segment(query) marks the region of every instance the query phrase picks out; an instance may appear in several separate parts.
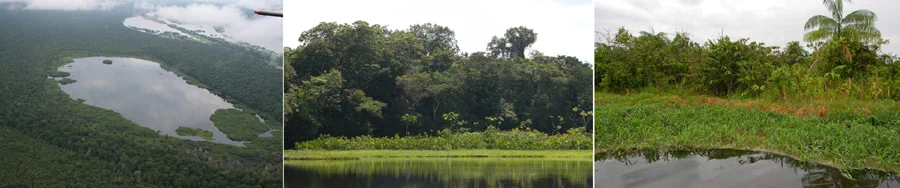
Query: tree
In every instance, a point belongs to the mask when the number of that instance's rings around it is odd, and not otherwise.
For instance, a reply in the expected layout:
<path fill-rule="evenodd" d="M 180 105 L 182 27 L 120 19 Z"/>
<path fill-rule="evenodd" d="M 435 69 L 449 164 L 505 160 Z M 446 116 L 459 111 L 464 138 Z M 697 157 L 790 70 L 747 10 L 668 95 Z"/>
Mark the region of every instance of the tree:
<path fill-rule="evenodd" d="M 857 10 L 845 16 L 843 14 L 843 0 L 823 0 L 823 3 L 831 13 L 831 16 L 817 15 L 810 18 L 804 26 L 804 30 L 812 30 L 804 35 L 804 41 L 811 43 L 822 43 L 841 42 L 840 48 L 844 58 L 848 61 L 852 61 L 852 56 L 848 47 L 848 42 L 876 43 L 881 39 L 881 34 L 879 30 L 873 26 L 877 18 L 876 14 L 871 11 L 864 9 Z M 809 71 L 813 71 L 819 62 L 817 59 L 810 67 Z M 851 0 L 846 1 L 851 2 Z"/>
<path fill-rule="evenodd" d="M 417 24 L 410 27 L 408 31 L 421 41 L 423 49 L 422 51 L 431 64 L 430 70 L 441 71 L 445 70 L 450 67 L 451 63 L 455 60 L 455 56 L 459 51 L 455 37 L 455 33 L 447 27 L 429 23 L 424 24 Z"/>
<path fill-rule="evenodd" d="M 536 40 L 536 34 L 533 30 L 522 26 L 507 29 L 503 37 L 498 37 L 494 36 L 488 44 L 488 51 L 491 51 L 493 56 L 498 57 L 504 57 L 513 58 L 517 57 L 521 58 L 525 58 L 525 49 L 531 46 Z"/>

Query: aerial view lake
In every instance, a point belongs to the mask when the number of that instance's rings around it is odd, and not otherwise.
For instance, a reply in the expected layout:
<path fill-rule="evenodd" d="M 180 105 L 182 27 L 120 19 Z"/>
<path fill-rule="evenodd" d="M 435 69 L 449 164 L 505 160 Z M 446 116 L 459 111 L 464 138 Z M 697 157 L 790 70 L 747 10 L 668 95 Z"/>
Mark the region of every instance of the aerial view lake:
<path fill-rule="evenodd" d="M 663 187 L 686 187 L 709 188 L 746 187 L 813 187 L 817 188 L 846 187 L 866 187 L 877 188 L 900 187 L 900 178 L 885 172 L 870 170 L 858 170 L 842 171 L 827 165 L 803 162 L 792 158 L 772 153 L 751 151 L 719 149 L 712 150 L 675 151 L 669 152 L 643 151 L 624 151 L 597 153 L 595 160 L 595 172 L 594 179 L 596 187 L 603 188 L 642 187 L 648 188 Z"/>
<path fill-rule="evenodd" d="M 233 141 L 227 138 L 225 134 L 215 127 L 209 117 L 218 109 L 233 108 L 232 104 L 204 89 L 196 86 L 187 84 L 184 79 L 171 72 L 162 69 L 158 63 L 140 59 L 129 58 L 99 57 L 78 58 L 71 63 L 62 66 L 57 70 L 71 73 L 68 77 L 76 82 L 61 85 L 62 90 L 72 97 L 78 99 L 83 99 L 87 104 L 115 111 L 119 113 L 124 117 L 142 126 L 157 130 L 161 134 L 194 140 L 205 140 L 198 136 L 179 136 L 175 131 L 180 127 L 194 128 L 212 132 L 213 136 L 211 141 L 234 145 L 242 145 L 242 142 Z M 111 64 L 104 63 L 104 60 L 112 60 Z"/>
<path fill-rule="evenodd" d="M 582 158 L 562 159 L 518 158 L 371 158 L 356 160 L 285 160 L 285 187 L 321 187 L 325 188 L 338 187 L 517 187 L 521 188 L 542 187 L 591 187 L 590 161 Z"/>

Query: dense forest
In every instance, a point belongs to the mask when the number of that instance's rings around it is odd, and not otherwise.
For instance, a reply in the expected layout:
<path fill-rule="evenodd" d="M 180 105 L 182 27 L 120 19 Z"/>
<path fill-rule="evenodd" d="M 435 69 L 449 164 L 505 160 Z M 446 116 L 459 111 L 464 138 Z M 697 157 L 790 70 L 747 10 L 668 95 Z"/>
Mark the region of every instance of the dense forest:
<path fill-rule="evenodd" d="M 688 33 L 678 32 L 673 35 L 661 32 L 657 33 L 642 31 L 636 35 L 622 28 L 615 32 L 601 32 L 601 41 L 595 44 L 596 88 L 600 91 L 626 93 L 649 89 L 676 91 L 680 90 L 718 96 L 753 97 L 764 97 L 782 99 L 800 98 L 804 99 L 817 98 L 900 99 L 900 63 L 895 55 L 880 53 L 881 47 L 889 41 L 880 38 L 880 33 L 874 26 L 875 14 L 867 10 L 858 10 L 843 16 L 843 1 L 839 0 L 825 5 L 833 15 L 828 16 L 820 15 L 812 17 L 804 26 L 809 32 L 802 37 L 810 52 L 797 41 L 787 43 L 784 47 L 772 46 L 746 39 L 732 39 L 729 35 L 706 41 L 702 44 L 691 40 Z"/>
<path fill-rule="evenodd" d="M 456 44 L 455 33 L 450 28 L 434 24 L 418 24 L 402 30 L 392 30 L 382 25 L 358 21 L 350 24 L 323 23 L 304 32 L 299 38 L 301 45 L 295 49 L 285 48 L 285 148 L 293 148 L 297 142 L 311 140 L 323 135 L 343 137 L 367 136 L 380 137 L 435 135 L 445 129 L 458 132 L 483 131 L 492 126 L 500 130 L 531 129 L 550 134 L 561 134 L 572 128 L 590 129 L 592 102 L 591 79 L 592 71 L 590 65 L 570 56 L 547 56 L 533 50 L 526 56 L 526 49 L 537 40 L 537 33 L 525 27 L 511 27 L 501 36 L 495 36 L 486 44 L 486 52 L 462 53 Z"/>
<path fill-rule="evenodd" d="M 0 143 L 0 164 L 4 165 L 0 177 L 0 187 L 281 187 L 281 135 L 256 139 L 242 147 L 169 137 L 131 122 L 115 112 L 84 104 L 63 92 L 57 82 L 48 78 L 58 67 L 70 62 L 74 58 L 95 56 L 132 57 L 159 62 L 165 68 L 185 77 L 189 81 L 207 88 L 239 106 L 259 111 L 261 116 L 276 122 L 281 118 L 279 70 L 237 45 L 211 44 L 164 38 L 126 28 L 122 22 L 134 12 L 127 5 L 107 11 L 0 10 L 0 83 Z"/>

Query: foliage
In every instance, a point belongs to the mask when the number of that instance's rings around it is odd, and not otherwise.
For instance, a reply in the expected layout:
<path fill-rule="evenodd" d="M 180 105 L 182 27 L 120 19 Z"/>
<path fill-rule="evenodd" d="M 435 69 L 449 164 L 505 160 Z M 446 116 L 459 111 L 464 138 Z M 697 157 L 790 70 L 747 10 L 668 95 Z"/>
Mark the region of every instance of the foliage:
<path fill-rule="evenodd" d="M 67 77 L 71 75 L 69 72 L 61 71 L 53 71 L 55 72 L 50 72 L 48 75 L 48 76 L 53 77 Z"/>
<path fill-rule="evenodd" d="M 896 91 L 900 90 L 895 84 L 900 80 L 897 76 L 899 63 L 893 63 L 898 58 L 885 54 L 878 54 L 880 47 L 887 41 L 880 41 L 872 44 L 843 40 L 831 40 L 811 54 L 803 49 L 798 42 L 789 42 L 784 50 L 745 39 L 732 40 L 728 35 L 708 41 L 702 46 L 690 41 L 686 33 L 679 33 L 670 41 L 664 33 L 652 34 L 645 32 L 640 36 L 632 36 L 626 29 L 621 29 L 614 35 L 608 33 L 607 43 L 597 43 L 595 51 L 596 86 L 598 91 L 621 93 L 633 93 L 643 90 L 653 90 L 665 92 L 685 90 L 700 94 L 743 98 L 762 97 L 783 100 L 794 98 L 845 98 L 868 99 L 900 99 Z M 854 58 L 851 62 L 845 58 L 845 53 L 852 53 Z"/>
<path fill-rule="evenodd" d="M 78 57 L 106 56 L 111 57 L 133 57 L 160 62 L 163 67 L 180 74 L 193 83 L 207 87 L 213 92 L 263 111 L 271 119 L 280 119 L 280 95 L 279 70 L 255 58 L 251 52 L 224 44 L 203 44 L 193 41 L 164 38 L 126 28 L 121 22 L 127 17 L 133 16 L 130 6 L 120 6 L 111 11 L 67 11 L 35 10 L 29 11 L 0 9 L 0 63 L 0 144 L 0 163 L 3 169 L 0 173 L 0 186 L 25 187 L 282 187 L 282 160 L 279 140 L 253 141 L 242 147 L 170 137 L 131 122 L 115 112 L 88 105 L 68 96 L 55 81 L 47 78 L 48 73 Z"/>
<path fill-rule="evenodd" d="M 457 149 L 453 150 L 285 150 L 285 161 L 298 160 L 313 160 L 317 161 L 326 160 L 363 160 L 379 158 L 413 158 L 430 157 L 453 158 L 543 158 L 546 160 L 564 160 L 569 159 L 582 160 L 593 156 L 592 152 L 585 150 L 502 150 L 480 149 Z"/>
<path fill-rule="evenodd" d="M 103 60 L 102 63 L 104 64 L 111 65 L 113 62 L 110 60 Z"/>
<path fill-rule="evenodd" d="M 270 130 L 265 124 L 260 122 L 253 114 L 246 113 L 238 109 L 231 108 L 229 109 L 218 109 L 214 114 L 210 116 L 210 119 L 219 130 L 226 134 L 229 139 L 236 141 L 251 141 L 258 137 L 259 133 L 260 134 Z"/>
<path fill-rule="evenodd" d="M 72 79 L 68 78 L 64 78 L 60 80 L 59 79 L 59 83 L 63 85 L 71 84 L 77 82 L 77 80 Z"/>
<path fill-rule="evenodd" d="M 596 109 L 595 145 L 598 152 L 622 149 L 648 149 L 671 150 L 701 148 L 728 148 L 779 152 L 798 157 L 802 160 L 832 164 L 842 169 L 873 168 L 900 173 L 900 148 L 894 146 L 900 141 L 896 135 L 900 132 L 900 121 L 895 121 L 900 115 L 900 103 L 879 101 L 855 101 L 837 100 L 832 102 L 800 101 L 789 103 L 803 106 L 792 107 L 763 102 L 757 105 L 752 102 L 706 98 L 695 100 L 674 96 L 643 93 L 632 95 L 599 94 Z M 827 112 L 820 114 L 814 111 Z"/>
<path fill-rule="evenodd" d="M 213 134 L 212 132 L 198 128 L 193 128 L 180 126 L 176 129 L 176 133 L 181 136 L 197 136 L 203 138 L 207 140 L 212 140 Z"/>
<path fill-rule="evenodd" d="M 442 150 L 475 149 L 522 150 L 582 150 L 591 148 L 591 138 L 581 127 L 568 130 L 565 134 L 550 135 L 531 129 L 514 129 L 507 131 L 502 131 L 489 126 L 484 132 L 459 132 L 453 133 L 448 129 L 444 129 L 434 136 L 422 135 L 423 136 L 403 137 L 398 136 L 376 138 L 367 135 L 349 138 L 341 136 L 335 137 L 324 135 L 314 140 L 298 143 L 296 149 L 305 150 Z"/>
<path fill-rule="evenodd" d="M 285 70 L 285 148 L 294 148 L 294 143 L 315 139 L 320 135 L 355 137 L 366 135 L 373 137 L 420 135 L 435 135 L 443 129 L 482 131 L 490 124 L 502 130 L 509 130 L 526 123 L 529 128 L 547 133 L 576 127 L 590 128 L 591 113 L 572 112 L 572 108 L 591 109 L 591 70 L 589 65 L 569 56 L 546 56 L 536 51 L 525 59 L 525 49 L 536 41 L 536 35 L 530 28 L 518 27 L 507 30 L 499 53 L 507 55 L 494 56 L 487 52 L 459 53 L 454 32 L 446 27 L 430 23 L 413 25 L 403 30 L 391 30 L 381 25 L 358 21 L 350 24 L 322 23 L 299 36 L 300 45 L 295 49 L 286 48 L 285 53 L 286 66 Z M 503 117 L 503 121 L 488 122 L 484 117 Z M 445 120 L 443 114 L 456 114 L 453 120 Z M 564 117 L 560 123 L 557 117 Z"/>

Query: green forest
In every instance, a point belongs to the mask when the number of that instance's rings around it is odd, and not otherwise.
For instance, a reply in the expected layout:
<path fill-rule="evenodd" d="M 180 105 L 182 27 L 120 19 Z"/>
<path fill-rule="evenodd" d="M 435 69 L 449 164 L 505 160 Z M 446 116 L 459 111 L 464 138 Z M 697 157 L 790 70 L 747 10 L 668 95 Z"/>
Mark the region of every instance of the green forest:
<path fill-rule="evenodd" d="M 427 143 L 434 136 L 445 136 L 449 138 L 487 138 L 476 134 L 464 134 L 488 130 L 515 131 L 501 134 L 519 134 L 526 136 L 535 133 L 551 138 L 572 131 L 588 144 L 592 119 L 591 89 L 592 75 L 591 66 L 571 56 L 548 56 L 533 50 L 526 55 L 526 50 L 539 39 L 537 32 L 526 27 L 513 27 L 486 41 L 486 51 L 469 53 L 459 51 L 454 31 L 447 27 L 429 23 L 413 25 L 401 30 L 392 30 L 383 25 L 358 21 L 353 23 L 322 23 L 302 33 L 298 39 L 302 44 L 295 49 L 285 48 L 285 149 L 295 148 L 297 143 L 318 139 L 302 147 L 307 149 L 319 147 L 316 143 L 339 142 L 351 143 L 356 139 L 406 138 Z M 588 149 L 591 145 L 585 144 L 578 149 Z M 417 149 L 440 147 L 434 145 Z"/>
<path fill-rule="evenodd" d="M 240 46 L 221 43 L 201 43 L 193 41 L 164 38 L 130 29 L 123 26 L 123 20 L 135 12 L 128 5 L 106 11 L 0 10 L 0 83 L 0 143 L 0 164 L 4 165 L 0 177 L 0 187 L 282 187 L 281 135 L 257 139 L 240 147 L 203 141 L 194 141 L 166 136 L 130 121 L 113 111 L 83 104 L 83 100 L 73 99 L 60 89 L 60 85 L 47 75 L 68 76 L 55 71 L 75 58 L 98 56 L 140 58 L 160 63 L 162 67 L 177 73 L 191 83 L 208 89 L 237 106 L 255 110 L 274 123 L 282 120 L 280 71 L 259 55 Z"/>
<path fill-rule="evenodd" d="M 900 64 L 896 55 L 882 52 L 882 46 L 889 43 L 875 26 L 877 15 L 869 10 L 844 10 L 845 0 L 825 0 L 823 4 L 831 15 L 811 15 L 806 23 L 797 23 L 797 27 L 805 29 L 806 33 L 783 46 L 771 46 L 745 38 L 736 39 L 726 35 L 702 42 L 693 41 L 688 33 L 681 32 L 671 33 L 644 31 L 634 34 L 622 27 L 614 32 L 600 32 L 600 40 L 595 44 L 596 144 L 598 152 L 625 149 L 735 148 L 778 152 L 808 160 L 829 164 L 842 168 L 872 168 L 900 172 L 898 141 L 896 136 L 900 131 L 900 87 Z"/>

